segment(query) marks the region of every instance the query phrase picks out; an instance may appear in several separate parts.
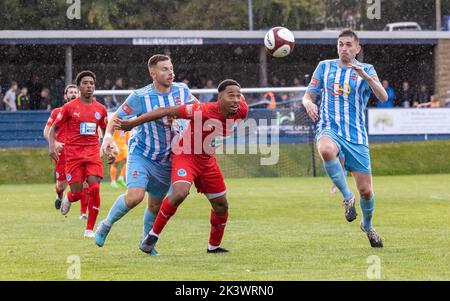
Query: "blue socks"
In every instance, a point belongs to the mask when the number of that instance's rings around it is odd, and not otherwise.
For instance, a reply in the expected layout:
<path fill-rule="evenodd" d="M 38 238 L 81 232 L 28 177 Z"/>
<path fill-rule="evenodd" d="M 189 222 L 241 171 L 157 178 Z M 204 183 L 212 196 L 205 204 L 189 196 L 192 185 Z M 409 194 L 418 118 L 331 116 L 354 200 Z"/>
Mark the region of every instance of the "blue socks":
<path fill-rule="evenodd" d="M 156 218 L 156 217 L 152 212 L 151 213 L 147 207 L 145 210 L 143 221 L 143 229 L 142 240 L 148 234 L 153 227 L 154 222 Z"/>
<path fill-rule="evenodd" d="M 373 227 L 372 226 L 372 217 L 374 209 L 374 195 L 373 193 L 370 199 L 371 200 L 366 200 L 361 197 L 360 200 L 360 205 L 363 216 L 363 224 L 365 229 L 368 230 Z"/>
<path fill-rule="evenodd" d="M 353 195 L 349 189 L 344 171 L 342 168 L 340 161 L 336 158 L 336 159 L 329 161 L 324 161 L 324 167 L 328 175 L 336 186 L 341 192 L 345 200 L 346 200 L 350 199 Z"/>
<path fill-rule="evenodd" d="M 117 199 L 110 210 L 107 217 L 106 216 L 106 221 L 107 225 L 111 226 L 129 212 L 130 209 L 126 206 L 125 197 L 124 193 L 117 198 Z"/>

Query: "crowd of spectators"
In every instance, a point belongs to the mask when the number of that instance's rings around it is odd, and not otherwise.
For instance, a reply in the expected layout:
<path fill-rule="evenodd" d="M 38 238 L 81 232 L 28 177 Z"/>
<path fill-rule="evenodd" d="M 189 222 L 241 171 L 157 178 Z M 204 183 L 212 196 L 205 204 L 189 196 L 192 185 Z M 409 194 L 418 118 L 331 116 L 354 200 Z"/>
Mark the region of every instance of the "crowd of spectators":
<path fill-rule="evenodd" d="M 421 83 L 418 88 L 414 91 L 408 81 L 403 81 L 400 89 L 396 91 L 390 84 L 388 80 L 384 79 L 386 80 L 382 80 L 382 84 L 388 95 L 388 101 L 384 102 L 378 101 L 373 95 L 370 102 L 370 107 L 387 108 L 391 108 L 395 107 L 404 108 L 440 107 L 441 103 L 437 96 L 432 94 L 430 90 L 426 84 Z"/>
<path fill-rule="evenodd" d="M 12 111 L 23 110 L 49 110 L 61 106 L 64 87 L 64 78 L 60 76 L 50 88 L 40 83 L 38 75 L 33 74 L 29 81 L 20 84 L 16 81 L 0 77 L 0 110 Z M 417 107 L 439 107 L 441 103 L 437 97 L 432 95 L 426 84 L 421 83 L 415 92 L 407 81 L 402 82 L 401 89 L 395 90 L 385 78 L 382 83 L 388 95 L 388 101 L 380 102 L 372 95 L 368 106 L 381 108 L 400 107 L 406 108 Z M 297 108 L 301 106 L 301 102 L 304 92 L 275 93 L 270 91 L 265 93 L 254 93 L 245 95 L 247 101 L 251 106 L 259 108 Z M 215 89 L 218 83 L 204 75 L 200 75 L 195 71 L 177 75 L 176 81 L 185 83 L 192 89 Z M 306 87 L 310 80 L 310 75 L 294 77 L 288 80 L 273 74 L 269 78 L 267 87 Z M 97 85 L 97 90 L 131 90 L 139 87 L 133 85 L 125 86 L 125 78 L 118 77 L 113 80 L 107 77 L 101 85 Z M 123 103 L 128 95 L 100 95 L 95 98 L 110 110 L 114 110 Z M 215 101 L 217 97 L 216 92 L 196 95 L 201 103 Z"/>

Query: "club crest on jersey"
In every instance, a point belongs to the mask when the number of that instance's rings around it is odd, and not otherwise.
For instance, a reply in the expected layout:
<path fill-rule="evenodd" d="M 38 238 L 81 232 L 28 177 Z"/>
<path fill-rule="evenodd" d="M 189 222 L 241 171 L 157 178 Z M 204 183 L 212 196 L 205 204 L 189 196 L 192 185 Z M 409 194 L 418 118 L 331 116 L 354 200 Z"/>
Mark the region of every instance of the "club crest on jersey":
<path fill-rule="evenodd" d="M 132 176 L 133 178 L 137 178 L 139 176 L 139 172 L 136 170 L 135 169 L 132 173 Z"/>
<path fill-rule="evenodd" d="M 351 78 L 352 80 L 356 80 L 358 77 L 359 76 L 355 73 L 352 73 Z"/>
<path fill-rule="evenodd" d="M 187 173 L 185 169 L 179 169 L 177 173 L 178 175 L 178 176 L 182 177 L 186 177 L 187 175 Z"/>
<path fill-rule="evenodd" d="M 101 114 L 99 112 L 95 112 L 95 118 L 98 120 L 102 119 L 101 118 Z"/>
<path fill-rule="evenodd" d="M 175 105 L 181 105 L 181 101 L 180 97 L 177 97 L 174 99 Z"/>
<path fill-rule="evenodd" d="M 66 179 L 67 181 L 71 181 L 72 177 L 71 178 L 71 174 L 66 174 Z"/>

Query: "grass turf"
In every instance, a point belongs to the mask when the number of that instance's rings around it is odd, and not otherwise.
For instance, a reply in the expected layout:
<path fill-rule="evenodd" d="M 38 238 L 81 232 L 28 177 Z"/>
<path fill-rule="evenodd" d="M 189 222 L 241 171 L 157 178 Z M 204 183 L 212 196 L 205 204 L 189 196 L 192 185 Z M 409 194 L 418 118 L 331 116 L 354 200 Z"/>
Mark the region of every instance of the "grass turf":
<path fill-rule="evenodd" d="M 98 248 L 92 239 L 83 239 L 84 223 L 78 219 L 79 205 L 74 204 L 66 219 L 53 206 L 53 186 L 48 184 L 14 185 L 0 185 L 2 224 L 0 228 L 0 280 L 67 280 L 67 270 L 73 265 L 67 260 L 70 255 L 80 256 L 82 280 L 367 280 L 368 256 L 379 256 L 381 263 L 381 280 L 450 280 L 450 232 L 450 175 L 429 175 L 425 176 L 380 176 L 374 178 L 376 201 L 374 225 L 382 236 L 385 248 L 372 250 L 365 235 L 359 229 L 358 225 L 361 215 L 358 204 L 358 219 L 352 223 L 345 222 L 340 196 L 329 194 L 330 181 L 325 178 L 275 178 L 231 179 L 227 180 L 230 216 L 222 245 L 232 250 L 229 254 L 205 254 L 209 233 L 209 204 L 203 196 L 193 191 L 166 227 L 157 246 L 161 256 L 150 257 L 139 250 L 137 245 L 141 235 L 143 204 L 134 209 L 114 226 L 103 248 Z M 111 188 L 104 182 L 101 189 L 102 203 L 99 219 L 104 218 L 120 191 Z"/>

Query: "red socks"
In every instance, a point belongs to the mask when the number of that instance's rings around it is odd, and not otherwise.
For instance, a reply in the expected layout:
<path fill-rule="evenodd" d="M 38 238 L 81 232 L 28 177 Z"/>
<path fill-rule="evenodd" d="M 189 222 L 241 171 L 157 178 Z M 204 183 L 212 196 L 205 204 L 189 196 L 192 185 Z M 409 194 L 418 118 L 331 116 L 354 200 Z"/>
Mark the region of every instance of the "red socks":
<path fill-rule="evenodd" d="M 96 222 L 97 217 L 99 212 L 100 202 L 100 187 L 99 183 L 95 182 L 90 184 L 89 185 L 89 200 L 88 205 L 89 211 L 87 223 L 86 230 L 93 230 Z"/>
<path fill-rule="evenodd" d="M 153 226 L 153 232 L 158 235 L 159 235 L 169 220 L 175 213 L 178 207 L 175 207 L 171 205 L 170 204 L 167 197 L 163 200 L 163 201 Z"/>
<path fill-rule="evenodd" d="M 84 188 L 82 194 L 80 205 L 80 214 L 86 214 L 88 206 L 89 200 L 89 190 L 88 188 Z"/>
<path fill-rule="evenodd" d="M 82 198 L 82 191 L 80 192 L 75 192 L 69 191 L 67 195 L 68 200 L 72 203 L 78 201 Z"/>
<path fill-rule="evenodd" d="M 216 214 L 212 209 L 210 218 L 211 228 L 209 241 L 209 245 L 217 247 L 220 246 L 224 232 L 228 216 L 228 212 L 224 215 L 220 216 Z"/>
<path fill-rule="evenodd" d="M 58 197 L 58 198 L 62 200 L 63 198 L 63 196 L 64 190 L 58 190 L 57 186 L 55 186 L 55 191 Z"/>

